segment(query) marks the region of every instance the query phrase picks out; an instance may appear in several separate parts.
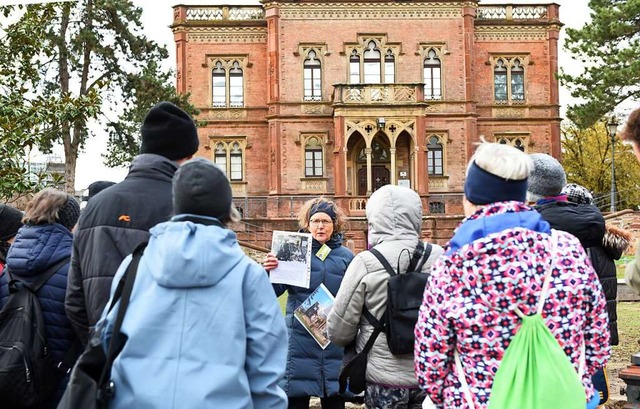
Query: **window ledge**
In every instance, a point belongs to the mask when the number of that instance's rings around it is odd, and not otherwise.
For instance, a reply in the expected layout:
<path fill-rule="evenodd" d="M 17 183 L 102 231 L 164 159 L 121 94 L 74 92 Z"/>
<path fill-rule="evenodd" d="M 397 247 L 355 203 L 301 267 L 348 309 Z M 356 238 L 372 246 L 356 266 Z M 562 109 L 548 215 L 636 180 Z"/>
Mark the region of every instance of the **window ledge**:
<path fill-rule="evenodd" d="M 302 181 L 316 181 L 320 180 L 327 181 L 328 179 L 327 177 L 323 176 L 307 176 L 299 178 Z"/>

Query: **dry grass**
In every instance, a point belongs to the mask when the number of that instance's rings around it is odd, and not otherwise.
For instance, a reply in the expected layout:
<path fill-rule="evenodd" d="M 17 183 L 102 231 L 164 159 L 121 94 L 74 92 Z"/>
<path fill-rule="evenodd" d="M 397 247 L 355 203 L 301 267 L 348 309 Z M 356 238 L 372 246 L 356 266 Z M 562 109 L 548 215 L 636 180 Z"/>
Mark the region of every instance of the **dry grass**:
<path fill-rule="evenodd" d="M 640 303 L 636 302 L 624 302 L 618 304 L 617 310 L 618 314 L 618 324 L 620 343 L 618 346 L 613 347 L 611 358 L 607 368 L 610 382 L 610 400 L 606 406 L 611 409 L 622 407 L 618 402 L 626 400 L 626 397 L 620 395 L 620 390 L 625 384 L 618 376 L 619 371 L 630 365 L 630 356 L 640 350 L 640 327 L 638 319 L 640 315 Z"/>

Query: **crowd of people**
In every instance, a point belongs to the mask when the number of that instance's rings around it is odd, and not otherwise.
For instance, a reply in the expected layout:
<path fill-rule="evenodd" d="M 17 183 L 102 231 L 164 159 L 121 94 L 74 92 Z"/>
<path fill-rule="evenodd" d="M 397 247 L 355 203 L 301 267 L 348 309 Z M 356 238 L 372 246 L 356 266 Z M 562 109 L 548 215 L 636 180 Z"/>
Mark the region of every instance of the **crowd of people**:
<path fill-rule="evenodd" d="M 299 232 L 309 233 L 312 241 L 309 288 L 270 283 L 269 275 L 279 264 L 278 254 L 268 253 L 260 265 L 244 254 L 230 225 L 239 220 L 226 175 L 208 159 L 193 158 L 200 144 L 194 120 L 177 106 L 163 101 L 149 111 L 141 127 L 142 146 L 122 183 L 94 182 L 84 209 L 74 197 L 50 187 L 39 192 L 29 202 L 24 213 L 8 205 L 0 205 L 0 307 L 7 305 L 18 283 L 33 287 L 42 311 L 46 341 L 52 359 L 61 367 L 53 393 L 36 407 L 56 407 L 74 374 L 73 362 L 93 345 L 101 345 L 106 354 L 115 337 L 127 339 L 111 364 L 109 408 L 215 407 L 220 408 L 309 408 L 311 397 L 319 397 L 322 409 L 339 409 L 360 398 L 340 376 L 350 358 L 344 347 L 366 352 L 364 403 L 367 408 L 394 409 L 441 408 L 500 408 L 507 399 L 525 399 L 545 408 L 596 408 L 607 385 L 605 366 L 618 339 L 615 264 L 633 239 L 629 233 L 606 223 L 587 188 L 569 182 L 561 163 L 544 153 L 527 155 L 513 146 L 482 142 L 467 165 L 463 203 L 465 217 L 445 247 L 423 241 L 423 201 L 413 189 L 386 184 L 369 196 L 366 207 L 368 249 L 355 254 L 343 245 L 348 219 L 337 203 L 326 197 L 312 198 L 298 210 Z M 565 377 L 547 390 L 535 390 L 535 369 L 529 377 L 511 376 L 508 371 L 526 366 L 527 331 L 548 334 L 544 353 L 560 355 Z M 330 344 L 323 348 L 293 313 L 322 285 L 336 298 L 326 322 Z M 425 275 L 426 283 L 417 304 L 391 305 L 392 277 L 404 274 Z M 398 336 L 391 327 L 392 309 L 416 311 L 410 326 L 412 351 L 397 352 Z M 631 142 L 640 162 L 640 108 L 632 113 L 622 136 Z M 625 273 L 628 284 L 640 293 L 640 251 Z M 138 269 L 128 299 L 120 299 L 121 285 L 133 266 Z M 286 311 L 282 314 L 277 297 L 287 293 Z M 133 263 L 135 249 L 143 254 Z"/>

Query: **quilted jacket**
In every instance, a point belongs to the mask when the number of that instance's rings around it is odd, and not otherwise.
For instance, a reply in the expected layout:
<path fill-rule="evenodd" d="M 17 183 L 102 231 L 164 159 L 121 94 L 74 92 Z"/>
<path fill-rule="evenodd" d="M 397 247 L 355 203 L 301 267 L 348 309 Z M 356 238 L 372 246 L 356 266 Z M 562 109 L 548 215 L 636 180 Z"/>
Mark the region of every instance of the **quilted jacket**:
<path fill-rule="evenodd" d="M 484 206 L 461 223 L 448 246 L 446 255 L 436 262 L 425 291 L 423 303 L 415 330 L 415 369 L 420 385 L 438 408 L 468 408 L 461 393 L 454 362 L 454 350 L 459 353 L 467 382 L 472 392 L 475 408 L 484 409 L 488 404 L 494 375 L 512 338 L 520 327 L 520 319 L 514 312 L 515 306 L 528 316 L 535 313 L 545 274 L 552 267 L 552 280 L 542 314 L 549 328 L 578 371 L 582 345 L 585 345 L 586 368 L 582 379 L 588 398 L 594 395 L 591 377 L 595 371 L 605 365 L 610 355 L 607 308 L 600 283 L 578 239 L 567 233 L 557 230 L 557 246 L 553 246 L 549 224 L 533 209 L 520 202 L 503 202 Z"/>

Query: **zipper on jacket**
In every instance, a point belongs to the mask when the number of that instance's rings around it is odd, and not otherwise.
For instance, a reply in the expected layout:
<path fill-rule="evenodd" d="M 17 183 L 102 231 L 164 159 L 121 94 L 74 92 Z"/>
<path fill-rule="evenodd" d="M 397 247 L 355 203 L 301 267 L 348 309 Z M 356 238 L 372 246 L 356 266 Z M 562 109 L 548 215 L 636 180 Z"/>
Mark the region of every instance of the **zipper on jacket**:
<path fill-rule="evenodd" d="M 24 354 L 23 348 L 22 348 L 17 345 L 14 345 L 10 347 L 0 346 L 1 349 L 8 350 L 12 350 L 14 349 L 21 353 L 24 365 L 26 382 L 29 383 L 31 382 L 31 372 L 28 363 Z"/>

